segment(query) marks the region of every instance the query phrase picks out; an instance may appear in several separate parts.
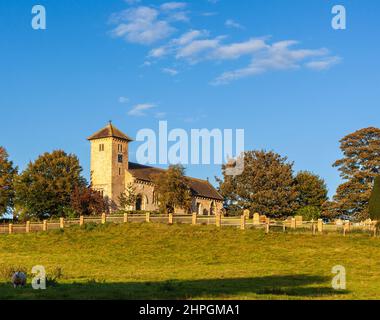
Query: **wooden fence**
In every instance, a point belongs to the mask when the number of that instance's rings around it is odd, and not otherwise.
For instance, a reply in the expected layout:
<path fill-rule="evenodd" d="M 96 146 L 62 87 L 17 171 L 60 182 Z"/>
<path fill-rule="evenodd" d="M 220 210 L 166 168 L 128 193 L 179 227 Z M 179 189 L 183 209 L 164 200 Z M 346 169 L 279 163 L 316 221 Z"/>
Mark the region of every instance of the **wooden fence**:
<path fill-rule="evenodd" d="M 214 225 L 218 227 L 234 227 L 243 230 L 251 228 L 261 229 L 268 233 L 275 231 L 285 232 L 290 231 L 309 232 L 313 234 L 319 234 L 333 232 L 337 232 L 346 235 L 353 232 L 362 232 L 377 236 L 376 222 L 369 220 L 358 223 L 354 223 L 347 221 L 338 220 L 332 223 L 325 223 L 321 220 L 313 221 L 303 221 L 301 217 L 293 217 L 286 220 L 273 220 L 255 213 L 252 220 L 246 212 L 240 217 L 224 217 L 220 215 L 212 216 L 200 216 L 194 213 L 193 215 L 153 215 L 149 213 L 136 215 L 126 214 L 122 216 L 103 215 L 98 217 L 81 217 L 77 219 L 63 219 L 39 222 L 27 222 L 23 224 L 0 224 L 0 234 L 10 234 L 40 232 L 57 229 L 63 229 L 75 225 L 82 226 L 89 223 L 101 224 L 110 223 L 120 224 L 125 223 L 151 223 L 174 224 L 209 225 Z"/>

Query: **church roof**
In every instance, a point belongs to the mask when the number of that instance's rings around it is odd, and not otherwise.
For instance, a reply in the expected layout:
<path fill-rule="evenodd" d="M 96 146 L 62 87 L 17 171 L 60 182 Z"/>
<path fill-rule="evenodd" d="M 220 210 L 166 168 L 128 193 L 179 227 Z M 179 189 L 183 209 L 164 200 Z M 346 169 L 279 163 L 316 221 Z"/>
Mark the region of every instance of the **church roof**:
<path fill-rule="evenodd" d="M 194 196 L 197 196 L 217 200 L 222 201 L 223 197 L 219 193 L 208 181 L 194 178 L 188 176 L 187 178 L 189 182 L 189 186 Z M 159 174 L 167 170 L 142 165 L 129 162 L 129 171 L 136 179 L 148 182 L 152 182 L 154 175 Z"/>
<path fill-rule="evenodd" d="M 110 122 L 107 126 L 97 132 L 88 138 L 89 141 L 93 140 L 107 138 L 114 137 L 122 140 L 126 140 L 130 142 L 134 140 L 125 134 L 118 129 Z"/>

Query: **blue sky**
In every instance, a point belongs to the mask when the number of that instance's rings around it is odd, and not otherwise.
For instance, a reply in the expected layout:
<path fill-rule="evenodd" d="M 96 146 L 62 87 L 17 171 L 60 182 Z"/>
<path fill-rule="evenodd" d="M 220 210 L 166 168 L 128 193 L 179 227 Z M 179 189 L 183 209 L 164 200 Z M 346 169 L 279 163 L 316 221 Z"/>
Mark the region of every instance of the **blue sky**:
<path fill-rule="evenodd" d="M 380 5 L 379 1 L 277 0 L 258 1 L 234 0 L 160 1 L 86 0 L 44 1 L 1 1 L 0 99 L 2 132 L 0 144 L 5 146 L 14 162 L 22 169 L 42 152 L 61 149 L 78 155 L 87 178 L 89 174 L 89 144 L 85 139 L 112 119 L 115 125 L 131 136 L 135 136 L 138 130 L 145 128 L 157 129 L 159 119 L 167 120 L 170 128 L 245 129 L 246 149 L 272 149 L 294 161 L 296 170 L 309 170 L 323 176 L 332 195 L 340 181 L 338 172 L 330 165 L 340 157 L 339 141 L 343 136 L 360 128 L 379 125 L 380 77 L 379 55 Z M 37 4 L 45 5 L 47 13 L 47 30 L 37 31 L 31 28 L 31 7 Z M 331 26 L 331 8 L 338 3 L 344 5 L 347 11 L 347 30 L 334 30 Z M 188 174 L 203 178 L 220 176 L 220 168 L 216 166 L 188 166 Z M 131 145 L 131 161 L 139 143 Z"/>

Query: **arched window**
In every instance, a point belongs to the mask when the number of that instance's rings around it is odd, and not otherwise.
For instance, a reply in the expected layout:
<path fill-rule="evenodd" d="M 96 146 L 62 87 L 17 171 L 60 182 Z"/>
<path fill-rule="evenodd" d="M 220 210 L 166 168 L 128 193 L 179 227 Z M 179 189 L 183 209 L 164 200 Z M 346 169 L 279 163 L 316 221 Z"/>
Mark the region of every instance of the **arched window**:
<path fill-rule="evenodd" d="M 210 213 L 211 217 L 212 215 L 216 215 L 216 207 L 215 202 L 212 202 L 210 208 Z"/>
<path fill-rule="evenodd" d="M 135 204 L 136 211 L 142 211 L 143 209 L 143 199 L 141 195 L 138 195 L 136 198 L 136 206 Z"/>

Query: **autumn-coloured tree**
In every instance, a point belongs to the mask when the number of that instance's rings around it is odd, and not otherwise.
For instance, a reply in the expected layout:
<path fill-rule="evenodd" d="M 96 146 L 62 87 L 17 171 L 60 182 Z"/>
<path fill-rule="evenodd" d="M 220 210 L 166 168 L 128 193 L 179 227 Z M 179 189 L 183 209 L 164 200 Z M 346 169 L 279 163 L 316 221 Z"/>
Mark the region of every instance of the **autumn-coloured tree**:
<path fill-rule="evenodd" d="M 160 212 L 166 214 L 170 213 L 174 213 L 176 208 L 180 208 L 184 209 L 189 212 L 191 211 L 191 205 L 192 201 L 191 190 L 189 186 L 188 180 L 185 176 L 185 170 L 182 166 L 178 165 L 170 166 L 168 170 L 154 176 L 155 191 L 157 195 L 157 199 L 159 204 Z"/>
<path fill-rule="evenodd" d="M 77 214 L 77 216 L 83 216 L 100 215 L 103 213 L 108 213 L 109 209 L 108 203 L 103 196 L 101 192 L 94 190 L 90 187 L 80 187 L 76 186 L 73 191 L 71 195 L 71 207 Z"/>
<path fill-rule="evenodd" d="M 118 198 L 119 204 L 119 209 L 123 211 L 126 211 L 131 209 L 135 205 L 137 197 L 136 190 L 136 189 L 132 183 L 129 183 L 126 188 L 125 192 L 122 192 Z"/>
<path fill-rule="evenodd" d="M 5 149 L 0 146 L 0 217 L 13 205 L 14 191 L 14 179 L 17 174 L 17 169 L 13 165 L 13 163 L 8 159 L 8 155 Z"/>
<path fill-rule="evenodd" d="M 258 151 L 247 151 L 244 155 L 244 170 L 241 175 L 233 176 L 226 174 L 226 166 L 223 166 L 223 180 L 219 180 L 220 185 L 219 189 L 225 200 L 225 205 L 227 209 L 232 211 L 248 209 L 270 217 L 279 217 L 293 215 L 298 208 L 298 193 L 295 186 L 293 176 L 293 163 L 289 163 L 286 157 L 282 157 L 274 152 Z"/>
<path fill-rule="evenodd" d="M 334 163 L 334 167 L 337 167 L 344 182 L 338 187 L 337 192 L 334 198 L 335 204 L 343 214 L 352 216 L 357 219 L 367 219 L 369 216 L 369 201 L 371 194 L 375 177 L 380 173 L 380 128 L 369 127 L 355 132 L 346 136 L 340 141 L 342 150 L 344 157 Z"/>
<path fill-rule="evenodd" d="M 338 204 L 334 201 L 327 200 L 322 206 L 321 208 L 322 212 L 322 217 L 329 219 L 334 219 L 344 214 Z"/>
<path fill-rule="evenodd" d="M 322 206 L 328 199 L 328 192 L 326 184 L 324 180 L 319 176 L 307 171 L 301 171 L 296 175 L 295 180 L 295 187 L 298 192 L 298 196 L 297 200 L 300 208 L 307 207 L 316 207 L 319 211 Z"/>
<path fill-rule="evenodd" d="M 71 196 L 76 187 L 83 188 L 86 186 L 86 181 L 81 175 L 82 169 L 76 156 L 67 154 L 63 151 L 59 150 L 41 155 L 35 162 L 31 162 L 26 169 L 16 180 L 15 185 L 16 196 L 15 200 L 19 208 L 22 207 L 29 217 L 40 219 L 58 216 L 64 216 L 65 210 L 71 206 Z"/>

